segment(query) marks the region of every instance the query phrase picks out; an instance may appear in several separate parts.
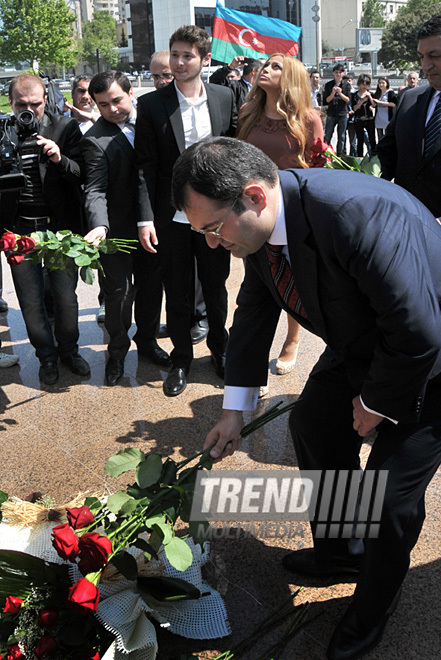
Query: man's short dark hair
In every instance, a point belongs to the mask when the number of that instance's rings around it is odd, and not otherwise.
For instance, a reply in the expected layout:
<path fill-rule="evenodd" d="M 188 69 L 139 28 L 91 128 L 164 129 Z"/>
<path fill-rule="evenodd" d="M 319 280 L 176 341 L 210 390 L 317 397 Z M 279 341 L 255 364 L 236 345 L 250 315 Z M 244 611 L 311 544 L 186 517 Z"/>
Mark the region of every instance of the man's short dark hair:
<path fill-rule="evenodd" d="M 417 41 L 432 36 L 441 35 L 441 13 L 433 16 L 420 27 L 417 34 Z"/>
<path fill-rule="evenodd" d="M 92 79 L 92 75 L 90 74 L 82 74 L 75 76 L 75 77 L 72 82 L 72 94 L 75 94 L 74 93 L 82 80 L 83 80 L 90 83 Z"/>
<path fill-rule="evenodd" d="M 244 61 L 243 74 L 245 76 L 247 76 L 251 74 L 253 70 L 258 70 L 260 69 L 262 65 L 260 61 L 259 60 L 247 57 Z"/>
<path fill-rule="evenodd" d="M 310 78 L 311 78 L 313 74 L 318 74 L 320 75 L 319 71 L 317 69 L 313 69 L 310 73 Z"/>
<path fill-rule="evenodd" d="M 95 101 L 95 94 L 99 94 L 108 91 L 111 85 L 115 82 L 121 87 L 124 92 L 129 93 L 131 89 L 131 83 L 125 74 L 119 71 L 114 70 L 104 71 L 93 76 L 90 82 L 89 89 L 89 93 Z"/>
<path fill-rule="evenodd" d="M 39 76 L 31 74 L 20 74 L 11 80 L 8 93 L 9 100 L 13 101 L 13 94 L 15 87 L 23 89 L 29 90 L 35 87 L 40 87 L 43 91 L 43 96 L 46 98 L 47 94 L 45 85 L 43 81 Z"/>
<path fill-rule="evenodd" d="M 344 72 L 345 70 L 344 66 L 342 64 L 338 63 L 336 64 L 335 64 L 332 70 L 333 72 L 338 71 Z"/>
<path fill-rule="evenodd" d="M 193 25 L 183 25 L 176 30 L 171 36 L 169 42 L 170 51 L 175 42 L 182 42 L 197 46 L 196 47 L 201 58 L 203 60 L 210 51 L 211 39 L 207 31 L 200 27 Z"/>
<path fill-rule="evenodd" d="M 184 151 L 174 165 L 172 187 L 172 200 L 175 207 L 179 210 L 185 209 L 188 191 L 189 188 L 202 195 L 219 202 L 219 208 L 231 204 L 238 198 L 233 210 L 240 215 L 245 209 L 243 203 L 239 198 L 246 184 L 252 181 L 263 181 L 274 187 L 278 179 L 277 167 L 272 160 L 256 147 L 244 141 L 226 137 L 211 137 L 200 141 Z"/>

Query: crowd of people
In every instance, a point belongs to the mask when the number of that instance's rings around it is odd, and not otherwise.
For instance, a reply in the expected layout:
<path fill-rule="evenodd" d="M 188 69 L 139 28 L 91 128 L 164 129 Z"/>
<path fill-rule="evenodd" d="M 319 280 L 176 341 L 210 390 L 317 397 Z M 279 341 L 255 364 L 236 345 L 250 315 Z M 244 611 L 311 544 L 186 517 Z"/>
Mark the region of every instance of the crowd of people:
<path fill-rule="evenodd" d="M 353 601 L 332 637 L 326 656 L 331 660 L 353 660 L 376 644 L 399 600 L 400 590 L 424 520 L 424 492 L 441 461 L 441 424 L 439 400 L 441 392 L 441 226 L 438 219 L 441 214 L 441 14 L 427 21 L 418 32 L 418 54 L 428 85 L 418 87 L 418 77 L 409 73 L 408 87 L 397 96 L 382 76 L 373 94 L 370 75 L 361 74 L 354 90 L 340 63 L 334 67 L 333 79 L 321 88 L 318 71 L 309 74 L 298 60 L 276 52 L 263 62 L 238 57 L 214 73 L 208 85 L 201 80 L 201 70 L 210 60 L 210 37 L 204 29 L 183 25 L 170 37 L 170 50 L 154 54 L 151 67 L 156 90 L 136 100 L 126 75 L 113 70 L 75 80 L 69 118 L 45 111 L 46 89 L 38 76 L 20 75 L 11 82 L 9 94 L 12 111 L 32 110 L 39 124 L 39 153 L 23 158 L 26 190 L 1 193 L 2 224 L 22 235 L 37 229 L 72 229 L 96 245 L 106 237 L 139 238 L 137 251 L 102 255 L 101 299 L 108 336 L 107 385 L 115 386 L 123 374 L 134 303 L 137 354 L 169 369 L 163 386 L 166 396 L 178 396 L 186 387 L 193 356 L 193 344 L 206 339 L 216 374 L 225 381 L 223 415 L 205 440 L 216 462 L 241 447 L 242 411 L 253 409 L 267 382 L 269 352 L 281 311 L 288 313 L 288 334 L 275 369 L 282 375 L 295 367 L 300 326 L 322 338 L 326 346 L 289 418 L 299 466 L 303 470 L 360 471 L 359 451 L 364 438 L 378 432 L 365 470 L 389 472 L 378 535 L 358 539 L 335 533 L 335 521 L 311 520 L 315 548 L 297 550 L 284 557 L 284 567 L 296 573 L 320 578 L 343 574 L 358 576 Z M 81 377 L 89 374 L 89 366 L 78 352 L 77 270 L 71 262 L 67 271 L 49 271 L 26 260 L 11 269 L 28 336 L 40 361 L 40 379 L 49 386 L 58 380 L 58 358 Z M 318 137 L 330 142 L 337 128 L 337 155 L 345 151 L 350 113 L 350 149 L 363 156 L 364 145 L 382 161 L 382 179 L 357 173 L 310 167 L 311 147 Z M 231 333 L 225 328 L 230 255 L 247 260 Z M 157 336 L 168 333 L 174 346 L 170 356 L 158 346 Z M 45 293 L 49 286 L 54 302 L 54 325 L 50 323 Z M 166 328 L 159 326 L 163 289 L 167 316 Z M 332 494 L 326 509 L 333 516 Z"/>

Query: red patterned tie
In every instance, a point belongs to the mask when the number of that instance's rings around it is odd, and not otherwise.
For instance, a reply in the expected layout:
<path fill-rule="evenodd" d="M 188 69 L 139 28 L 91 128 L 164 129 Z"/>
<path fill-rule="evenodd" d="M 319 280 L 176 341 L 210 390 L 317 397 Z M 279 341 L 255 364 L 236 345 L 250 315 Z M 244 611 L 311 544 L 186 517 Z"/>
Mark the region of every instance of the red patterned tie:
<path fill-rule="evenodd" d="M 302 304 L 295 284 L 293 275 L 288 261 L 282 252 L 284 246 L 278 245 L 272 245 L 267 242 L 265 246 L 273 280 L 280 295 L 285 304 L 294 312 L 306 318 L 307 316 Z"/>

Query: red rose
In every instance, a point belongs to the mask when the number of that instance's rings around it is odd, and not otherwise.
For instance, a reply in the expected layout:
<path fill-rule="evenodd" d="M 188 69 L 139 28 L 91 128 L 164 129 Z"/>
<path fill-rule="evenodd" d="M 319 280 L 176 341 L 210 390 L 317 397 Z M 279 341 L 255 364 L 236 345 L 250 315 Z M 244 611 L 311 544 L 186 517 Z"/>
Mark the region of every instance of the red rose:
<path fill-rule="evenodd" d="M 12 266 L 18 265 L 24 259 L 23 255 L 17 254 L 15 255 L 11 255 L 7 256 L 7 262 Z"/>
<path fill-rule="evenodd" d="M 100 660 L 100 656 L 98 651 L 96 651 L 90 647 L 89 647 L 83 650 L 83 652 L 79 659 L 80 660 Z"/>
<path fill-rule="evenodd" d="M 71 508 L 66 509 L 67 516 L 69 524 L 74 530 L 86 527 L 93 523 L 95 519 L 88 506 L 84 505 L 80 507 Z"/>
<path fill-rule="evenodd" d="M 79 554 L 80 560 L 77 565 L 83 575 L 97 571 L 108 563 L 108 557 L 112 550 L 112 545 L 110 539 L 106 536 L 93 532 L 84 534 L 78 541 L 79 549 Z"/>
<path fill-rule="evenodd" d="M 40 610 L 38 617 L 38 624 L 42 627 L 47 629 L 53 626 L 59 618 L 59 614 L 57 610 L 52 608 L 47 607 Z"/>
<path fill-rule="evenodd" d="M 24 236 L 19 238 L 16 242 L 16 246 L 18 254 L 27 254 L 33 251 L 36 245 L 36 241 L 32 237 Z"/>
<path fill-rule="evenodd" d="M 16 244 L 16 238 L 14 233 L 10 232 L 5 232 L 0 239 L 0 251 L 13 250 Z"/>
<path fill-rule="evenodd" d="M 34 651 L 35 656 L 40 660 L 41 660 L 55 653 L 57 649 L 57 644 L 54 638 L 48 634 L 44 634 L 40 639 Z"/>
<path fill-rule="evenodd" d="M 6 599 L 5 605 L 3 611 L 5 613 L 10 613 L 14 614 L 18 613 L 20 609 L 23 602 L 23 599 L 9 595 Z"/>
<path fill-rule="evenodd" d="M 98 606 L 99 598 L 99 591 L 95 585 L 85 578 L 81 578 L 70 588 L 67 602 L 74 610 L 80 613 L 84 613 L 84 608 L 96 611 Z"/>
<path fill-rule="evenodd" d="M 5 660 L 25 660 L 25 656 L 21 651 L 19 647 L 18 643 L 14 643 L 8 650 Z"/>
<path fill-rule="evenodd" d="M 52 544 L 58 554 L 62 559 L 74 562 L 74 561 L 78 555 L 78 540 L 74 532 L 67 523 L 53 528 L 52 533 L 53 539 Z"/>

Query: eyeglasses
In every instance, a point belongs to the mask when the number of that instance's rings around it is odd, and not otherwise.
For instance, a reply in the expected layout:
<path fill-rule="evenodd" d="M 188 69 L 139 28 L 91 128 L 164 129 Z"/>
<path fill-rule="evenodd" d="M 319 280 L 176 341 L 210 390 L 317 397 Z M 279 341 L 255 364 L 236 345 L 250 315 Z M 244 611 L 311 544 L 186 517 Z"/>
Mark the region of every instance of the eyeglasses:
<path fill-rule="evenodd" d="M 225 222 L 228 218 L 233 209 L 236 202 L 241 194 L 238 194 L 233 201 L 226 214 L 223 218 L 221 222 L 215 230 L 206 230 L 197 228 L 191 225 L 191 230 L 203 235 L 208 235 L 217 237 L 221 238 L 220 232 Z"/>
<path fill-rule="evenodd" d="M 155 80 L 168 79 L 166 80 L 173 78 L 173 74 L 170 72 L 166 72 L 162 74 L 152 74 L 152 78 Z"/>

